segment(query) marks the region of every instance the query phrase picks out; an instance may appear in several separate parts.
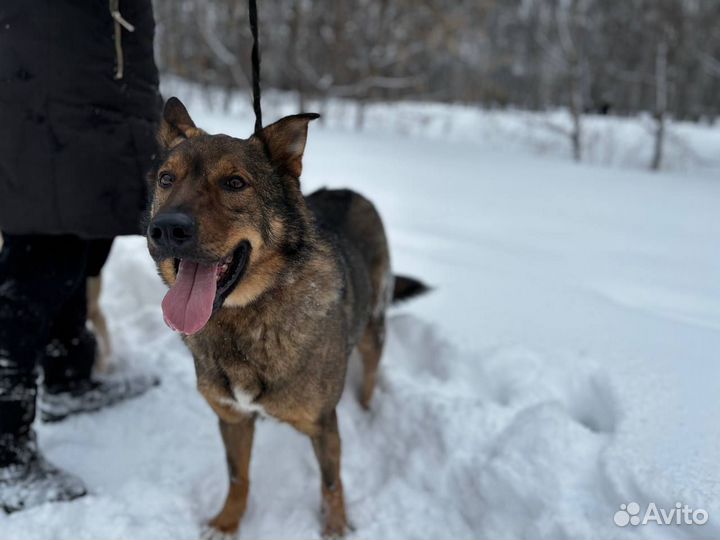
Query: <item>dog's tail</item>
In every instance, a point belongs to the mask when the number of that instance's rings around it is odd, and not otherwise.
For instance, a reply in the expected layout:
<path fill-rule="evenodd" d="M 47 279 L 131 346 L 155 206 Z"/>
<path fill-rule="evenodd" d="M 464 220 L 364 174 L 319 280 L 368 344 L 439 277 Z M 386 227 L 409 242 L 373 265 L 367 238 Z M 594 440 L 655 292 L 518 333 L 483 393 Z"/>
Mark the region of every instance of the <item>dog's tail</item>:
<path fill-rule="evenodd" d="M 392 299 L 393 303 L 401 302 L 428 292 L 431 290 L 427 285 L 416 279 L 409 277 L 396 274 Z"/>

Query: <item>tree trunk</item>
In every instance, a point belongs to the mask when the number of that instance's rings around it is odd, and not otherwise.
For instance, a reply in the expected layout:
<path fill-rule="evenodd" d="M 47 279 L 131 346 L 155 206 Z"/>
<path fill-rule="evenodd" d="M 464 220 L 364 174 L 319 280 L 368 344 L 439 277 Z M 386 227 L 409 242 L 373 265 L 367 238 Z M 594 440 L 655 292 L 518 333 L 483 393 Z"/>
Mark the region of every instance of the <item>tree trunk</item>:
<path fill-rule="evenodd" d="M 579 79 L 574 73 L 571 77 L 571 90 L 570 111 L 572 119 L 572 128 L 570 133 L 573 155 L 573 159 L 577 162 L 582 161 L 582 123 L 581 119 L 582 113 L 582 91 Z"/>
<path fill-rule="evenodd" d="M 656 120 L 654 147 L 652 159 L 650 166 L 651 170 L 656 171 L 661 169 L 664 151 L 664 146 L 666 135 L 667 90 L 667 60 L 668 48 L 666 43 L 663 41 L 658 45 L 656 57 L 655 81 L 656 91 L 656 99 L 655 122 Z"/>
<path fill-rule="evenodd" d="M 301 41 L 301 33 L 303 25 L 303 11 L 302 2 L 296 0 L 293 4 L 292 18 L 290 22 L 290 35 L 287 44 L 288 49 L 287 54 L 290 60 L 292 69 L 295 88 L 297 95 L 297 102 L 298 112 L 305 112 L 305 96 L 304 79 L 302 69 L 300 65 L 300 57 L 302 44 Z"/>
<path fill-rule="evenodd" d="M 364 99 L 357 99 L 356 103 L 356 107 L 355 128 L 358 131 L 362 131 L 364 127 L 365 123 L 365 109 L 366 105 Z"/>
<path fill-rule="evenodd" d="M 572 121 L 572 127 L 569 133 L 572 147 L 573 159 L 579 163 L 582 159 L 582 130 L 583 98 L 583 64 L 581 56 L 576 40 L 579 4 L 578 0 L 572 0 L 569 12 L 564 18 L 557 15 L 559 37 L 567 65 L 568 78 L 569 110 Z"/>

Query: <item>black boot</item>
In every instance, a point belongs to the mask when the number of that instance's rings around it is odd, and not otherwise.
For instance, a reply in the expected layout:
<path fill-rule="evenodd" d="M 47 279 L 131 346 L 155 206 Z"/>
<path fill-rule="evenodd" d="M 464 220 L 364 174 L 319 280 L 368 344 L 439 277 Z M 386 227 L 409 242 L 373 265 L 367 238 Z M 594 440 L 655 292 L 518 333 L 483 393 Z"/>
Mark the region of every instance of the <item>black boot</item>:
<path fill-rule="evenodd" d="M 51 502 L 71 501 L 84 495 L 88 492 L 79 478 L 56 467 L 47 461 L 38 450 L 34 432 L 31 430 L 23 436 L 5 434 L 0 436 L 0 497 L 0 507 L 7 513 L 17 511 Z"/>
<path fill-rule="evenodd" d="M 26 508 L 46 502 L 71 500 L 85 494 L 85 488 L 79 479 L 58 469 L 47 462 L 38 451 L 36 439 L 31 427 L 35 417 L 37 373 L 37 364 L 49 334 L 50 323 L 56 316 L 59 309 L 84 281 L 86 243 L 78 238 L 65 236 L 20 236 L 4 234 L 4 246 L 0 252 L 0 508 L 8 512 Z"/>
<path fill-rule="evenodd" d="M 35 434 L 31 427 L 35 414 L 36 384 L 34 373 L 23 373 L 3 368 L 0 379 L 0 508 L 8 513 L 48 502 L 70 501 L 87 493 L 85 487 L 80 479 L 59 469 L 46 461 L 38 449 Z"/>
<path fill-rule="evenodd" d="M 101 409 L 141 395 L 153 387 L 159 385 L 159 380 L 156 376 L 141 373 L 124 375 L 120 373 L 74 382 L 63 388 L 55 387 L 52 391 L 46 388 L 40 395 L 40 416 L 43 422 L 58 422 L 73 414 L 96 412 Z"/>
<path fill-rule="evenodd" d="M 131 398 L 139 396 L 160 383 L 156 376 L 141 373 L 133 374 L 116 373 L 110 376 L 91 378 L 91 373 L 98 350 L 94 335 L 84 327 L 77 337 L 62 340 L 55 338 L 47 345 L 45 357 L 42 363 L 44 370 L 44 383 L 39 405 L 41 419 L 45 422 L 57 422 L 73 414 L 93 412 Z"/>
<path fill-rule="evenodd" d="M 41 360 L 43 375 L 43 384 L 46 391 L 50 393 L 55 393 L 65 391 L 79 382 L 90 380 L 91 374 L 98 350 L 97 342 L 93 333 L 86 328 L 83 320 L 82 324 L 73 332 L 68 335 L 57 335 L 51 339 L 45 347 L 44 355 Z"/>

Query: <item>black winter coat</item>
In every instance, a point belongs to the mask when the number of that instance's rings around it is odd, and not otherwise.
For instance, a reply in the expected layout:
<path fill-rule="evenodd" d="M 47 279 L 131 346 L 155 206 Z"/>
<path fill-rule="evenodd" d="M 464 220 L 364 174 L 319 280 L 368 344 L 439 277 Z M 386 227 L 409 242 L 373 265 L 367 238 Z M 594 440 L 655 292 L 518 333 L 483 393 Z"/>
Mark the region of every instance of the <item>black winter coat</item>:
<path fill-rule="evenodd" d="M 120 34 L 124 71 L 122 79 L 115 79 L 117 64 L 115 25 L 107 0 L 0 0 L 0 231 L 17 234 L 73 234 L 86 238 L 99 238 L 138 233 L 141 213 L 146 203 L 144 176 L 155 151 L 155 131 L 161 104 L 158 88 L 158 73 L 153 57 L 154 21 L 151 0 L 119 0 L 119 10 L 124 18 L 135 27 L 134 33 L 123 29 Z"/>

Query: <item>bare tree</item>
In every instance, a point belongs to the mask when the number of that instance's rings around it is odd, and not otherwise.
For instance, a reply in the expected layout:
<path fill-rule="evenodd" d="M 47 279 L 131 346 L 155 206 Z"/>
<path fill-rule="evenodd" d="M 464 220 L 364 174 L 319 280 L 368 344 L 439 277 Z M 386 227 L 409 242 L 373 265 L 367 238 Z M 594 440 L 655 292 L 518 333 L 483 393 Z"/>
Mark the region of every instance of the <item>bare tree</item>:
<path fill-rule="evenodd" d="M 584 60 L 578 40 L 579 14 L 579 0 L 570 0 L 569 10 L 558 9 L 556 13 L 559 40 L 567 71 L 568 96 L 569 110 L 572 120 L 572 127 L 570 134 L 574 161 L 582 161 L 582 116 L 584 108 L 583 91 Z"/>
<path fill-rule="evenodd" d="M 655 171 L 660 170 L 662 163 L 666 134 L 666 121 L 668 98 L 668 47 L 667 42 L 663 40 L 657 46 L 655 69 L 655 83 L 656 97 L 655 120 L 656 124 L 655 131 L 653 153 L 650 168 Z"/>

